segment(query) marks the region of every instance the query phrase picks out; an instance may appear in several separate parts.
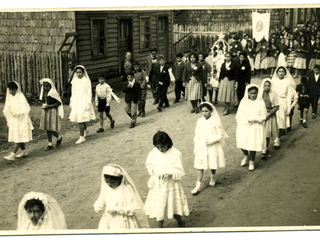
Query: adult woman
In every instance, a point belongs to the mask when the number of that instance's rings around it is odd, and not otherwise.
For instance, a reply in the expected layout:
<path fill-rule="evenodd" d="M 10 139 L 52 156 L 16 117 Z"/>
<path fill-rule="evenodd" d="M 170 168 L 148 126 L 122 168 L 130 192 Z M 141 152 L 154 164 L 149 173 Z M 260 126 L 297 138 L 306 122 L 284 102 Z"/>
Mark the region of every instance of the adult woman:
<path fill-rule="evenodd" d="M 267 54 L 269 47 L 267 41 L 263 38 L 257 45 L 256 49 L 255 68 L 256 70 L 260 70 L 259 78 L 262 78 L 263 69 L 264 70 L 268 68 Z"/>
<path fill-rule="evenodd" d="M 278 56 L 279 52 L 276 42 L 276 40 L 275 38 L 271 38 L 269 44 L 269 49 L 267 53 L 267 62 L 268 68 L 271 68 L 271 72 L 270 76 L 272 77 L 273 74 L 277 64 L 276 60 Z"/>
<path fill-rule="evenodd" d="M 298 77 L 298 70 L 301 70 L 300 75 L 302 75 L 305 70 L 307 65 L 306 64 L 307 54 L 309 49 L 308 46 L 306 39 L 306 38 L 303 34 L 300 38 L 299 47 L 297 50 L 295 61 L 293 67 L 294 69 L 295 67 L 295 73 L 294 77 Z"/>
<path fill-rule="evenodd" d="M 225 55 L 225 61 L 222 65 L 221 68 L 220 77 L 219 75 L 220 86 L 218 94 L 218 101 L 223 102 L 225 102 L 225 106 L 224 110 L 223 115 L 225 115 L 229 114 L 229 110 L 231 102 L 232 103 L 237 103 L 237 98 L 235 90 L 237 83 L 239 65 L 234 61 L 231 60 L 231 54 L 232 53 L 228 52 Z"/>
<path fill-rule="evenodd" d="M 211 65 L 206 62 L 205 59 L 206 57 L 204 53 L 200 52 L 198 55 L 199 59 L 199 63 L 202 65 L 203 69 L 204 79 L 203 77 L 202 86 L 203 90 L 202 97 L 202 101 L 205 101 L 205 97 L 207 94 L 207 88 L 208 80 L 210 79 L 211 75 L 210 76 L 211 70 Z"/>
<path fill-rule="evenodd" d="M 298 42 L 294 39 L 294 35 L 293 33 L 289 33 L 289 38 L 286 43 L 286 44 L 288 48 L 289 53 L 287 59 L 287 67 L 290 73 L 291 66 L 292 67 L 293 67 L 295 60 L 296 56 L 296 52 L 299 47 L 299 46 Z"/>
<path fill-rule="evenodd" d="M 203 69 L 202 65 L 198 62 L 198 55 L 194 52 L 189 55 L 189 61 L 185 66 L 183 74 L 183 81 L 186 88 L 185 92 L 186 96 L 185 96 L 187 100 L 190 100 L 192 107 L 191 113 L 199 113 L 198 104 L 199 100 L 203 99 L 202 98 L 202 94 L 203 90 L 202 86 L 204 79 Z"/>
<path fill-rule="evenodd" d="M 249 169 L 250 171 L 254 170 L 254 164 L 255 156 L 257 151 L 262 151 L 265 145 L 264 122 L 266 118 L 267 113 L 266 109 L 265 104 L 262 99 L 257 98 L 258 92 L 258 86 L 251 84 L 246 87 L 245 95 L 239 105 L 239 108 L 236 115 L 237 125 L 236 135 L 237 147 L 241 149 L 244 155 L 244 158 L 241 163 L 241 166 L 245 166 L 249 159 Z"/>
<path fill-rule="evenodd" d="M 86 70 L 83 65 L 76 66 L 72 81 L 71 82 L 72 86 L 71 93 L 70 105 L 71 111 L 69 117 L 70 121 L 79 123 L 80 137 L 76 142 L 77 145 L 86 141 L 85 139 L 87 130 L 86 122 L 90 121 L 95 119 L 94 109 L 91 101 L 92 95 L 91 82 Z"/>
<path fill-rule="evenodd" d="M 262 99 L 264 101 L 267 112 L 266 121 L 264 127 L 265 131 L 266 143 L 265 147 L 262 151 L 262 159 L 266 159 L 266 156 L 268 152 L 268 147 L 270 140 L 271 136 L 272 137 L 278 138 L 279 136 L 278 126 L 276 116 L 276 112 L 278 111 L 279 107 L 279 98 L 277 94 L 272 88 L 272 83 L 271 79 L 267 78 L 268 79 L 264 79 L 260 87 L 258 98 Z"/>
<path fill-rule="evenodd" d="M 46 194 L 38 192 L 29 192 L 23 197 L 19 205 L 18 211 L 18 215 L 17 230 L 27 230 L 31 231 L 36 230 L 57 230 L 66 229 L 66 224 L 64 215 L 57 201 L 50 196 Z"/>
<path fill-rule="evenodd" d="M 240 102 L 243 97 L 245 92 L 245 88 L 247 84 L 250 84 L 251 80 L 251 75 L 249 59 L 247 57 L 247 52 L 242 50 L 239 56 L 240 60 L 240 65 L 239 69 L 238 78 L 237 93 L 238 101 Z"/>
<path fill-rule="evenodd" d="M 284 132 L 286 128 L 286 115 L 289 115 L 290 113 L 291 98 L 289 92 L 290 94 L 290 85 L 294 86 L 295 84 L 293 79 L 290 73 L 285 67 L 281 66 L 276 69 L 276 70 L 274 75 L 272 79 L 273 85 L 273 90 L 278 94 L 279 98 L 279 109 L 276 113 L 278 126 L 279 128 L 279 137 L 275 139 L 275 142 L 274 147 L 278 148 L 280 145 L 280 138 L 283 133 L 284 135 Z"/>

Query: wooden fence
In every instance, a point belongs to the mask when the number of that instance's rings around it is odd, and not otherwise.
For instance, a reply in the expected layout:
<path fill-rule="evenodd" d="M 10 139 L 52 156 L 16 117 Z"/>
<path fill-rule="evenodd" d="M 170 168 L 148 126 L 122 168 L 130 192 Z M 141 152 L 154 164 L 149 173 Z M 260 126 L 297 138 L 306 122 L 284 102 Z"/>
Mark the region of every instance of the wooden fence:
<path fill-rule="evenodd" d="M 223 34 L 225 35 L 225 40 L 228 40 L 231 32 L 235 32 L 240 37 L 245 33 L 252 35 L 252 26 L 251 22 L 230 23 L 219 23 L 204 25 L 184 25 L 174 24 L 173 30 L 174 40 L 174 55 L 178 52 L 184 53 L 185 52 L 192 49 L 192 47 L 195 47 L 197 51 L 201 51 L 207 53 L 212 46 L 214 42 L 218 39 L 218 35 Z M 189 35 L 186 37 L 184 36 Z"/>
<path fill-rule="evenodd" d="M 5 95 L 7 83 L 14 80 L 20 83 L 22 92 L 32 94 L 38 96 L 40 92 L 40 85 L 39 80 L 43 78 L 49 78 L 53 80 L 60 95 L 62 95 L 66 83 L 68 79 L 68 62 L 70 58 L 67 54 L 63 54 L 60 52 L 30 52 L 8 51 L 0 51 L 0 93 Z"/>

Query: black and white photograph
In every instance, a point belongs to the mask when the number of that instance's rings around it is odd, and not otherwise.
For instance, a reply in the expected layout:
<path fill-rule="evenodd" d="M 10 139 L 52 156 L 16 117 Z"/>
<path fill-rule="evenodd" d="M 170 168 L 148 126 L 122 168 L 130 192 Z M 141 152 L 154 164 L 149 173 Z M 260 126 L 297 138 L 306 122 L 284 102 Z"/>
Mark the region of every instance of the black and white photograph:
<path fill-rule="evenodd" d="M 16 5 L 0 8 L 0 237 L 50 237 L 82 238 L 86 237 L 137 238 L 243 238 L 252 233 L 256 237 L 286 238 L 312 232 L 310 239 L 319 237 L 320 223 L 320 140 L 320 113 L 320 4 L 314 3 L 283 4 L 237 3 L 226 5 L 184 5 L 174 4 L 151 6 L 151 2 L 138 6 L 126 1 L 108 6 L 103 5 L 88 7 L 78 5 L 54 7 L 32 4 L 33 8 Z"/>

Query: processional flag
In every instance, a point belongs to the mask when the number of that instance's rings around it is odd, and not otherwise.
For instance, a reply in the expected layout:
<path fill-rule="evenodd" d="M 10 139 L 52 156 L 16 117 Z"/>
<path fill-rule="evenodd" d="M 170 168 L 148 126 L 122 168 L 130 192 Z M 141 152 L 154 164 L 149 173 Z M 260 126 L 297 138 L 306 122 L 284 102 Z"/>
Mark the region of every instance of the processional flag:
<path fill-rule="evenodd" d="M 261 14 L 257 12 L 252 12 L 252 29 L 253 33 L 252 35 L 254 39 L 255 37 L 256 42 L 260 42 L 262 40 L 263 36 L 267 42 L 269 37 L 270 19 L 270 12 Z"/>

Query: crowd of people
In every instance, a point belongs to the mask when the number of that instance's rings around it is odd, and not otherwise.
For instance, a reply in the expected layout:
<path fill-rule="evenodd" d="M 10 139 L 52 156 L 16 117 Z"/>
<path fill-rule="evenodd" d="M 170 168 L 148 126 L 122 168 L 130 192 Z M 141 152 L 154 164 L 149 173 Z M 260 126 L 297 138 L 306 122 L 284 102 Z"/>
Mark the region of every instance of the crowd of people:
<path fill-rule="evenodd" d="M 202 113 L 196 124 L 194 140 L 194 167 L 198 172 L 195 188 L 190 192 L 196 196 L 200 191 L 205 169 L 210 169 L 211 176 L 209 185 L 213 187 L 216 183 L 215 176 L 217 169 L 225 167 L 224 141 L 228 136 L 223 127 L 219 114 L 214 105 L 218 102 L 224 103 L 223 115 L 228 115 L 231 111 L 230 105 L 234 104 L 236 110 L 235 121 L 237 125 L 236 136 L 237 148 L 241 149 L 244 156 L 240 166 L 249 165 L 248 170 L 253 171 L 256 152 L 261 152 L 261 159 L 267 159 L 269 142 L 274 138 L 274 149 L 280 148 L 280 138 L 291 129 L 294 107 L 298 102 L 300 113 L 300 124 L 307 129 L 308 108 L 312 105 L 312 118 L 316 118 L 320 89 L 320 31 L 315 21 L 313 25 L 307 24 L 305 29 L 289 33 L 287 28 L 280 28 L 270 33 L 269 43 L 264 39 L 257 44 L 246 33 L 241 40 L 234 34 L 227 42 L 222 39 L 206 53 L 191 51 L 184 53 L 177 53 L 175 63 L 168 64 L 164 56 L 157 53 L 157 49 L 153 48 L 146 61 L 146 70 L 141 69 L 140 63 L 133 60 L 132 55 L 129 51 L 121 64 L 121 76 L 123 80 L 123 91 L 126 105 L 125 111 L 130 118 L 129 129 L 136 126 L 138 117 L 146 117 L 146 101 L 148 86 L 151 90 L 154 104 L 159 112 L 170 106 L 167 95 L 170 82 L 174 82 L 175 104 L 184 98 L 191 103 L 191 113 Z M 150 176 L 148 183 L 149 192 L 145 203 L 143 203 L 132 179 L 120 165 L 110 164 L 102 168 L 100 195 L 93 206 L 95 213 L 104 209 L 104 213 L 99 224 L 98 229 L 108 229 L 149 228 L 147 217 L 157 219 L 159 229 L 163 226 L 164 217 L 176 219 L 179 227 L 185 227 L 183 216 L 189 216 L 187 198 L 179 181 L 185 175 L 181 152 L 173 146 L 173 141 L 166 132 L 158 131 L 153 138 L 153 147 L 146 159 L 146 168 Z M 14 161 L 18 158 L 29 156 L 24 145 L 32 140 L 32 124 L 29 117 L 30 107 L 17 81 L 8 83 L 4 112 L 9 128 L 8 141 L 15 143 L 10 155 L 3 157 L 8 161 Z M 24 196 L 19 206 L 18 219 L 18 230 L 39 230 L 66 229 L 64 215 L 57 202 L 45 193 L 29 192 Z M 83 144 L 86 140 L 88 122 L 96 117 L 92 101 L 91 81 L 84 66 L 78 65 L 74 70 L 71 80 L 71 91 L 69 120 L 78 124 L 80 136 L 75 144 Z M 63 103 L 55 87 L 53 80 L 46 78 L 40 80 L 41 90 L 40 99 L 43 103 L 39 128 L 47 132 L 48 144 L 44 151 L 53 150 L 52 136 L 56 137 L 56 148 L 62 144 L 61 127 L 61 120 L 64 116 Z M 110 104 L 113 97 L 117 102 L 121 101 L 113 92 L 103 75 L 99 75 L 94 98 L 99 115 L 100 127 L 97 132 L 104 132 L 104 112 L 110 121 L 110 128 L 115 128 L 115 121 L 110 112 Z M 263 79 L 260 86 L 251 83 L 251 77 L 256 71 L 261 79 L 265 70 L 270 68 L 270 77 Z M 301 74 L 301 84 L 296 86 L 294 78 Z M 291 70 L 296 75 L 291 77 Z"/>

